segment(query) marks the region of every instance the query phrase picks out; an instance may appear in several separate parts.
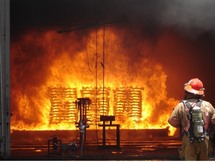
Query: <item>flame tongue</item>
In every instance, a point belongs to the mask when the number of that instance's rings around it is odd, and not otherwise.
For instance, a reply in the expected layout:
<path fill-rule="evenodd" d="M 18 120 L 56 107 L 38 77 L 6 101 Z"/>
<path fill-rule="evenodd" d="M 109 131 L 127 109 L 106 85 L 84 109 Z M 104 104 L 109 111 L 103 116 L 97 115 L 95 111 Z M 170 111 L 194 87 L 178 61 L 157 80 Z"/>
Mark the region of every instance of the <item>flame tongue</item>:
<path fill-rule="evenodd" d="M 147 43 L 143 43 L 137 47 L 128 50 L 122 40 L 114 29 L 109 29 L 106 32 L 104 47 L 103 30 L 93 31 L 88 33 L 83 37 L 75 33 L 58 34 L 52 31 L 42 33 L 34 32 L 27 33 L 18 41 L 12 43 L 11 54 L 11 69 L 12 76 L 11 80 L 12 84 L 11 92 L 12 112 L 14 115 L 11 122 L 12 124 L 11 128 L 15 130 L 42 130 L 65 129 L 75 129 L 75 123 L 78 119 L 78 111 L 75 106 L 74 101 L 79 97 L 89 97 L 93 100 L 89 113 L 90 122 L 93 129 L 99 115 L 116 115 L 117 122 L 124 128 L 130 129 L 165 128 L 168 126 L 167 121 L 168 116 L 173 106 L 177 101 L 173 99 L 168 99 L 166 95 L 166 80 L 167 76 L 164 72 L 161 65 L 149 58 L 151 46 Z"/>

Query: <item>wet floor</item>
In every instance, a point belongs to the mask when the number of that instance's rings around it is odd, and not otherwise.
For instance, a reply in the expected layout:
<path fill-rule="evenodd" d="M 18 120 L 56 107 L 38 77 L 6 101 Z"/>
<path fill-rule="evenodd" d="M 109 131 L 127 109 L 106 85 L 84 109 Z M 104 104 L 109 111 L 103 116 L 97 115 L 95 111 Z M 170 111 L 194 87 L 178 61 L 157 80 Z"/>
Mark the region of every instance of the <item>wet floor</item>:
<path fill-rule="evenodd" d="M 76 147 L 68 147 L 69 143 L 67 143 L 73 141 L 80 135 L 70 131 L 44 132 L 38 131 L 33 131 L 29 132 L 25 131 L 19 132 L 21 131 L 13 132 L 11 135 L 11 154 L 8 160 L 160 160 L 171 161 L 176 160 L 180 160 L 178 156 L 178 149 L 181 144 L 181 140 L 176 137 L 169 137 L 160 131 L 148 131 L 129 131 L 125 133 L 122 130 L 121 134 L 120 147 L 117 147 L 114 137 L 108 136 L 105 148 L 103 145 L 101 140 L 96 140 L 92 137 L 95 137 L 93 133 L 89 131 L 87 140 L 83 144 L 83 148 L 78 142 Z M 62 141 L 62 142 L 57 149 L 53 151 L 53 146 L 48 144 L 48 139 L 50 139 L 53 134 L 58 136 Z M 215 155 L 210 155 L 210 160 L 215 160 Z M 142 137 L 143 133 L 147 134 Z M 151 136 L 146 136 L 149 134 Z M 128 135 L 130 135 L 128 139 Z"/>
<path fill-rule="evenodd" d="M 60 152 L 52 153 L 48 153 L 47 145 L 36 145 L 22 146 L 11 148 L 11 155 L 10 160 L 152 160 L 167 161 L 180 160 L 178 156 L 177 150 L 180 145 L 180 140 L 165 140 L 163 141 L 141 142 L 128 145 L 121 145 L 119 149 L 114 146 L 106 146 L 106 147 L 89 144 L 85 144 L 82 150 L 78 145 L 77 150 L 64 150 Z M 210 160 L 215 160 L 215 155 L 210 155 Z"/>
<path fill-rule="evenodd" d="M 102 145 L 92 144 L 85 143 L 82 150 L 79 145 L 76 150 L 61 150 L 61 152 L 54 152 L 50 151 L 48 154 L 48 145 L 23 145 L 15 146 L 11 148 L 11 159 L 14 160 L 41 160 L 39 159 L 46 160 L 86 160 L 179 160 L 177 150 L 180 145 L 180 140 L 165 140 L 163 141 L 153 141 L 135 142 L 131 143 L 127 142 L 121 144 L 119 148 L 112 145 L 103 147 Z"/>

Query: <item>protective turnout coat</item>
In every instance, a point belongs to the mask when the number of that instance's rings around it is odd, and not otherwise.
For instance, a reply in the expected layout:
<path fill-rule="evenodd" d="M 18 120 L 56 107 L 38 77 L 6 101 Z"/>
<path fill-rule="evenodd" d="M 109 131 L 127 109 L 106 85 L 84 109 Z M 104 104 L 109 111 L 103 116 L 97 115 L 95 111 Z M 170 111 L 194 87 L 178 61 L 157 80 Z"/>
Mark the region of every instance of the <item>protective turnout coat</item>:
<path fill-rule="evenodd" d="M 204 142 L 198 143 L 191 143 L 189 138 L 185 134 L 182 139 L 182 145 L 179 151 L 179 152 L 181 159 L 190 160 L 207 160 L 208 158 L 208 152 L 204 150 L 208 150 L 208 137 L 205 138 Z M 190 122 L 188 118 L 189 109 L 187 108 L 183 102 L 179 102 L 179 103 L 173 110 L 173 111 L 168 120 L 169 124 L 177 128 L 181 128 L 182 132 L 188 132 L 188 131 L 190 127 Z M 210 103 L 206 101 L 202 100 L 201 107 L 204 123 L 204 128 L 207 133 L 210 124 L 215 124 L 215 110 L 211 103 Z M 192 105 L 194 105 L 197 103 L 197 99 L 188 99 L 187 101 Z"/>
<path fill-rule="evenodd" d="M 188 130 L 190 127 L 190 123 L 187 117 L 187 116 L 189 112 L 188 108 L 183 104 L 185 103 L 180 102 L 174 109 L 168 121 L 170 125 L 177 128 L 181 127 L 182 129 L 182 131 L 188 131 Z M 203 100 L 201 106 L 202 114 L 203 112 L 204 127 L 207 132 L 208 128 L 208 127 L 210 123 L 215 124 L 215 110 L 213 106 L 208 102 Z M 187 100 L 191 105 L 194 104 L 196 104 L 197 100 L 198 99 L 190 99 L 188 100 Z"/>

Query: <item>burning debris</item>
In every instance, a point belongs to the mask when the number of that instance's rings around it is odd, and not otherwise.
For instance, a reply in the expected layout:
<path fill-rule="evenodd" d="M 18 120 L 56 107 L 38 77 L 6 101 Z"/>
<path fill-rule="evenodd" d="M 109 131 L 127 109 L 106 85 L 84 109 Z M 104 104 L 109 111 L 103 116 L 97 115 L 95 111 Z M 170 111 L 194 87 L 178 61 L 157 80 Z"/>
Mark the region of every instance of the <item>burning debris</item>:
<path fill-rule="evenodd" d="M 115 114 L 116 118 L 121 119 L 124 115 L 139 122 L 142 117 L 142 93 L 141 88 L 134 88 L 130 87 L 126 88 L 117 88 L 113 90 L 109 88 L 105 88 L 105 91 L 103 92 L 102 88 L 96 88 L 84 87 L 80 91 L 81 93 L 81 97 L 89 97 L 92 101 L 91 105 L 89 108 L 87 118 L 89 124 L 95 128 L 98 123 L 101 114 L 111 114 L 111 113 Z M 48 89 L 50 97 L 51 106 L 50 110 L 49 123 L 50 124 L 66 123 L 71 125 L 78 121 L 77 107 L 74 101 L 78 98 L 77 95 L 77 88 L 64 88 L 60 87 L 58 88 L 50 88 Z M 106 97 L 103 99 L 103 95 Z"/>
<path fill-rule="evenodd" d="M 74 101 L 77 99 L 77 93 L 75 88 L 64 88 L 61 87 L 57 88 L 50 88 L 48 89 L 50 98 L 51 105 L 50 112 L 49 120 L 49 124 L 57 124 L 63 122 L 65 122 L 71 125 L 72 124 L 74 124 L 76 120 L 76 116 L 77 112 L 76 109 L 76 105 Z"/>
<path fill-rule="evenodd" d="M 148 44 L 143 44 L 141 48 L 144 54 L 140 55 L 136 60 L 121 46 L 121 39 L 113 28 L 106 30 L 106 39 L 110 41 L 106 42 L 105 55 L 102 54 L 102 38 L 103 30 L 93 31 L 88 33 L 82 38 L 82 42 L 76 42 L 77 36 L 74 32 L 64 35 L 60 35 L 55 32 L 45 32 L 40 35 L 36 32 L 25 33 L 19 42 L 14 42 L 11 49 L 12 55 L 12 100 L 14 116 L 12 120 L 12 129 L 38 130 L 67 129 L 75 129 L 75 121 L 77 121 L 77 111 L 74 102 L 78 97 L 89 97 L 92 101 L 88 115 L 89 123 L 93 126 L 90 128 L 95 128 L 97 124 L 100 115 L 115 115 L 122 128 L 133 128 L 137 129 L 146 128 L 166 128 L 168 125 L 166 120 L 176 100 L 168 100 L 166 94 L 166 76 L 160 64 L 150 59 L 147 54 Z M 162 111 L 158 111 L 156 108 L 162 102 L 167 102 Z M 105 60 L 104 67 L 99 64 Z M 135 62 L 130 63 L 131 59 Z M 19 82 L 20 78 L 24 81 Z"/>

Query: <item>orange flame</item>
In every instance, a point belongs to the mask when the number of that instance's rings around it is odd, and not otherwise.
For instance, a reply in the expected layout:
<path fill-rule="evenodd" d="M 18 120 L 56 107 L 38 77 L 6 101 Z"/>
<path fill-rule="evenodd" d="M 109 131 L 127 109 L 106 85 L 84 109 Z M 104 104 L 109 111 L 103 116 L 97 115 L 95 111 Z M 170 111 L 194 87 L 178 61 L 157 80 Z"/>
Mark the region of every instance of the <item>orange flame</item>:
<path fill-rule="evenodd" d="M 126 48 L 125 42 L 119 32 L 109 27 L 105 32 L 105 45 L 104 42 L 104 30 L 96 30 L 84 33 L 75 32 L 59 34 L 54 31 L 41 32 L 31 31 L 22 36 L 20 40 L 12 43 L 11 48 L 11 108 L 13 115 L 11 119 L 11 130 L 50 130 L 75 129 L 75 125 L 68 124 L 67 122 L 62 122 L 50 125 L 49 121 L 51 104 L 48 92 L 48 87 L 68 87 L 77 89 L 77 96 L 81 96 L 80 91 L 83 87 L 108 87 L 112 89 L 119 87 L 134 87 L 143 88 L 142 93 L 142 108 L 141 117 L 138 121 L 133 117 L 129 117 L 124 113 L 117 121 L 121 126 L 121 128 L 134 129 L 161 129 L 169 127 L 167 120 L 171 112 L 173 107 L 178 101 L 172 98 L 167 98 L 166 85 L 167 76 L 164 72 L 161 64 L 157 62 L 150 57 L 150 52 L 152 48 L 147 42 L 142 42 L 132 49 Z M 170 127 L 170 135 L 174 135 L 175 129 Z M 114 104 L 110 101 L 110 108 Z M 112 108 L 109 113 L 113 114 Z"/>

